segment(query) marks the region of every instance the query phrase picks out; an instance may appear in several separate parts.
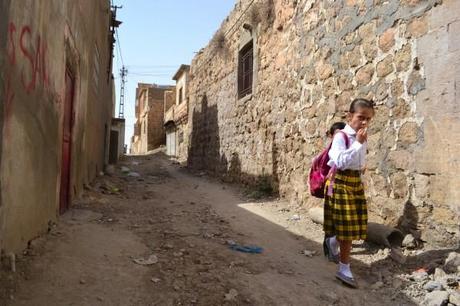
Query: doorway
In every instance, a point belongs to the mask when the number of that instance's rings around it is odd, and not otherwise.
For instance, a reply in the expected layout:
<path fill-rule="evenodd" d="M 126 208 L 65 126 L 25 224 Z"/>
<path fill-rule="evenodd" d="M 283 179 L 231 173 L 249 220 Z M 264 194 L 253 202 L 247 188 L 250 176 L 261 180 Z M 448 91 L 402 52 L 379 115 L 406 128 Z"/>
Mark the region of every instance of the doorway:
<path fill-rule="evenodd" d="M 74 95 L 75 85 L 75 79 L 69 68 L 66 69 L 65 84 L 65 96 L 63 108 L 64 115 L 63 121 L 62 152 L 61 173 L 60 196 L 60 203 L 59 210 L 62 215 L 70 206 L 70 187 L 71 157 L 72 129 L 74 113 L 73 112 Z"/>

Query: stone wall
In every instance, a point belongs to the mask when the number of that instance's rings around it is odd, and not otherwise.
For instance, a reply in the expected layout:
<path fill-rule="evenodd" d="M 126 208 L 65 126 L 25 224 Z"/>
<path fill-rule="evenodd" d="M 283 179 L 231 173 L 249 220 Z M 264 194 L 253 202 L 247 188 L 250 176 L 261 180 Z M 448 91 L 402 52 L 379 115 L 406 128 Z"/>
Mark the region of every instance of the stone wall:
<path fill-rule="evenodd" d="M 190 110 L 189 152 L 188 161 L 191 167 L 207 170 L 244 183 L 255 184 L 261 180 L 268 180 L 275 191 L 292 202 L 308 206 L 319 204 L 318 200 L 310 197 L 307 188 L 307 177 L 311 160 L 326 144 L 325 132 L 333 122 L 343 120 L 352 98 L 366 97 L 376 102 L 376 114 L 370 130 L 368 163 L 365 178 L 371 219 L 399 227 L 434 245 L 450 245 L 458 242 L 460 168 L 458 158 L 460 121 L 458 96 L 460 63 L 458 36 L 460 32 L 460 0 L 398 0 L 382 1 L 346 0 L 342 1 L 308 0 L 240 0 L 208 45 L 200 51 L 192 61 L 189 88 Z M 249 36 L 254 41 L 254 70 L 252 94 L 241 99 L 237 95 L 237 66 L 238 52 Z"/>
<path fill-rule="evenodd" d="M 164 113 L 166 113 L 170 108 L 171 107 L 177 103 L 175 102 L 176 96 L 175 89 L 171 90 L 169 90 L 164 92 Z"/>
<path fill-rule="evenodd" d="M 149 89 L 149 99 L 148 103 L 149 107 L 148 120 L 148 150 L 152 150 L 166 143 L 164 124 L 164 107 L 165 91 L 168 89 L 162 88 L 158 88 L 154 87 Z M 169 90 L 172 88 L 168 88 Z"/>

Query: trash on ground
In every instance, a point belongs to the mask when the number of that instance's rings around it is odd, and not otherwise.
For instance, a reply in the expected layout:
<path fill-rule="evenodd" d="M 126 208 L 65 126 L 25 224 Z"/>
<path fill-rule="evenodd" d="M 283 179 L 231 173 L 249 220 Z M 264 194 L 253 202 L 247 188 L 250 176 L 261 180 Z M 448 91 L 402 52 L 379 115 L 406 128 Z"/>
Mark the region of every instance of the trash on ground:
<path fill-rule="evenodd" d="M 230 245 L 230 249 L 237 251 L 246 253 L 250 253 L 259 254 L 263 252 L 263 248 L 256 246 L 249 245 L 247 246 L 236 244 L 232 244 L 234 245 Z"/>
<path fill-rule="evenodd" d="M 236 242 L 233 240 L 230 239 L 225 242 L 229 245 L 236 245 Z"/>
<path fill-rule="evenodd" d="M 130 172 L 129 171 L 128 176 L 133 177 L 140 177 L 140 174 L 136 172 L 132 172 L 134 171 Z"/>
<path fill-rule="evenodd" d="M 294 215 L 287 219 L 290 221 L 297 221 L 301 219 L 299 215 L 298 214 L 294 214 Z"/>
<path fill-rule="evenodd" d="M 308 257 L 312 257 L 317 254 L 317 251 L 316 251 L 305 250 L 301 251 L 301 254 L 306 256 Z"/>
<path fill-rule="evenodd" d="M 121 172 L 122 172 L 126 173 L 131 171 L 128 167 L 122 166 L 121 168 Z"/>
<path fill-rule="evenodd" d="M 157 256 L 152 254 L 146 259 L 142 258 L 138 258 L 133 260 L 136 264 L 143 265 L 150 265 L 154 264 L 158 262 L 158 260 Z"/>

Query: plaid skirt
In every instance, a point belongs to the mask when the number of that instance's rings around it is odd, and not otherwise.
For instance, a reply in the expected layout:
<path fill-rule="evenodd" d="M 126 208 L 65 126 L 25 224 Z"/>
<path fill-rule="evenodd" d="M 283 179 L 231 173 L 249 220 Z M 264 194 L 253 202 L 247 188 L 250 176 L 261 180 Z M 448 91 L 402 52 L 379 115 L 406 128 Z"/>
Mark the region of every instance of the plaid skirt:
<path fill-rule="evenodd" d="M 330 182 L 327 180 L 326 187 L 324 209 L 324 230 L 326 235 L 336 235 L 338 240 L 344 240 L 348 241 L 355 240 L 365 240 L 367 237 L 367 205 L 363 185 L 361 181 L 360 172 L 357 170 L 338 170 L 335 175 L 335 180 L 333 186 L 333 191 L 332 196 L 327 196 L 327 189 Z"/>

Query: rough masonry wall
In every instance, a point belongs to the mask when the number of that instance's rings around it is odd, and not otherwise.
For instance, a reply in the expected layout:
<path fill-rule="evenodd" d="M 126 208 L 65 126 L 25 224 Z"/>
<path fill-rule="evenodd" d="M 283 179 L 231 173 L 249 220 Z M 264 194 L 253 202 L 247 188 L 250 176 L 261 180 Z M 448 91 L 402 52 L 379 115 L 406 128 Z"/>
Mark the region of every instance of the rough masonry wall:
<path fill-rule="evenodd" d="M 173 105 L 175 105 L 176 94 L 175 90 L 169 90 L 164 92 L 164 110 L 165 114 Z"/>
<path fill-rule="evenodd" d="M 314 205 L 319 201 L 310 197 L 307 188 L 307 177 L 312 157 L 326 146 L 325 132 L 333 122 L 343 120 L 350 103 L 355 97 L 368 97 L 376 102 L 376 114 L 370 130 L 368 163 L 365 177 L 371 219 L 399 227 L 434 245 L 452 245 L 458 243 L 459 185 L 459 132 L 460 128 L 458 94 L 460 62 L 458 36 L 460 32 L 460 0 L 427 0 L 379 1 L 347 0 L 341 1 L 243 0 L 238 2 L 213 39 L 192 61 L 189 88 L 191 126 L 188 162 L 190 166 L 221 174 L 227 178 L 253 184 L 267 179 L 276 191 L 294 203 Z M 237 100 L 237 56 L 243 37 L 248 35 L 244 22 L 251 27 L 254 41 L 254 83 L 252 96 Z"/>
<path fill-rule="evenodd" d="M 1 52 L 0 68 L 3 93 L 0 97 L 3 110 L 2 123 L 1 187 L 0 228 L 0 249 L 15 252 L 26 246 L 28 241 L 47 230 L 50 222 L 54 221 L 58 215 L 62 148 L 63 105 L 65 94 L 65 74 L 67 65 L 71 68 L 76 80 L 74 100 L 74 117 L 71 158 L 71 196 L 76 196 L 83 185 L 92 179 L 104 167 L 104 124 L 110 124 L 111 114 L 112 85 L 107 66 L 110 61 L 108 29 L 109 23 L 109 2 L 104 0 L 60 1 L 44 1 L 22 0 L 11 2 L 7 11 L 1 10 L 0 30 L 4 31 L 4 21 L 9 25 L 1 37 L 7 36 L 6 53 Z M 98 45 L 99 57 L 94 56 Z"/>
<path fill-rule="evenodd" d="M 165 89 L 159 88 L 149 88 L 149 108 L 150 108 L 148 116 L 148 150 L 152 150 L 162 145 L 165 145 L 166 141 L 164 125 L 164 107 Z"/>

